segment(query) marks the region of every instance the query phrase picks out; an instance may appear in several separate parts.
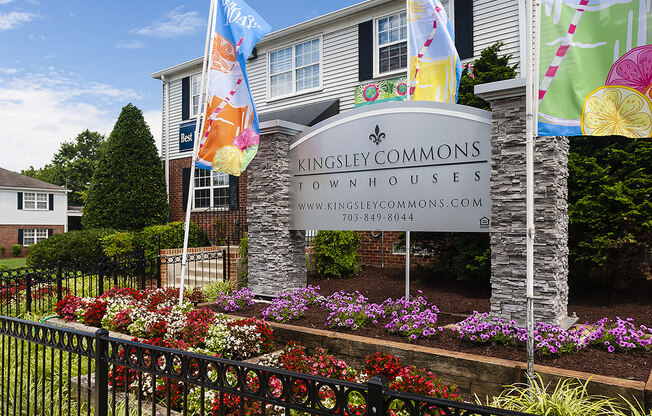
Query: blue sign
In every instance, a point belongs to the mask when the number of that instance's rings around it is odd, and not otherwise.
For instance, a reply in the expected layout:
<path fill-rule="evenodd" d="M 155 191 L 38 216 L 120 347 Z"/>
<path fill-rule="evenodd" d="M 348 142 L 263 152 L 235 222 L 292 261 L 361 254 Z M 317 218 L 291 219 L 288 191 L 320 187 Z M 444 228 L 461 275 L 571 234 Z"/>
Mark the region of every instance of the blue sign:
<path fill-rule="evenodd" d="M 190 123 L 181 124 L 179 127 L 179 152 L 192 151 L 193 149 L 195 136 L 195 132 L 196 122 L 188 122 Z"/>

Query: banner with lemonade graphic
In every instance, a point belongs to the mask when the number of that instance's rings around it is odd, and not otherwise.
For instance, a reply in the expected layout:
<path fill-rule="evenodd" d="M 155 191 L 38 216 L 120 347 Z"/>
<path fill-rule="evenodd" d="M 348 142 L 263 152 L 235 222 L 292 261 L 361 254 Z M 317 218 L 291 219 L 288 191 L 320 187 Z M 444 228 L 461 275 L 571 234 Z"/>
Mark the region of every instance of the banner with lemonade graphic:
<path fill-rule="evenodd" d="M 246 61 L 258 41 L 271 30 L 270 26 L 242 0 L 214 0 L 211 45 L 208 60 L 208 76 L 204 120 L 196 166 L 238 176 L 243 172 L 257 153 L 260 132 L 258 120 L 246 73 Z"/>
<path fill-rule="evenodd" d="M 619 135 L 633 138 L 652 137 L 652 2 L 648 0 L 543 0 L 541 5 L 539 106 L 538 111 L 538 136 Z"/>
<path fill-rule="evenodd" d="M 412 100 L 434 101 L 456 103 L 462 69 L 461 63 L 455 45 L 453 28 L 443 7 L 439 0 L 408 0 L 407 4 L 408 12 L 408 25 L 410 53 L 409 66 L 410 88 L 410 95 Z"/>

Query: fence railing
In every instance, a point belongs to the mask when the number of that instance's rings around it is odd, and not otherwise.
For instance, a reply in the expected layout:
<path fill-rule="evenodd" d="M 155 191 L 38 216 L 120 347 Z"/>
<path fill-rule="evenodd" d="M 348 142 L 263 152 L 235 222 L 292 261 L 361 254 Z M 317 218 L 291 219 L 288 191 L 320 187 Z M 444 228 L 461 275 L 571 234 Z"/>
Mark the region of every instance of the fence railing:
<path fill-rule="evenodd" d="M 384 415 L 444 415 L 523 416 L 527 414 L 459 402 L 393 391 L 383 386 L 383 379 L 374 376 L 366 385 L 291 372 L 283 370 L 113 338 L 103 328 L 93 334 L 0 316 L 0 339 L 2 351 L 0 366 L 0 415 L 20 414 L 79 415 L 179 414 L 190 415 Z"/>

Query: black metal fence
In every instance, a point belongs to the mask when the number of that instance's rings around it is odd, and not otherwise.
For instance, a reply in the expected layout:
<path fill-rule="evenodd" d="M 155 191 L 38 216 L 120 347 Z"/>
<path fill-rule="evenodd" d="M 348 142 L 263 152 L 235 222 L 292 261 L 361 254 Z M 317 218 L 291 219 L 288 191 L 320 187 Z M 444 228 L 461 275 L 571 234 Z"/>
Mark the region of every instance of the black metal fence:
<path fill-rule="evenodd" d="M 91 334 L 0 316 L 0 336 L 2 352 L 0 367 L 0 415 L 30 414 L 57 415 L 114 415 L 147 414 L 220 415 L 369 415 L 523 416 L 527 414 L 453 401 L 397 392 L 384 387 L 382 378 L 373 377 L 366 385 L 297 373 L 113 338 L 103 329 Z"/>
<path fill-rule="evenodd" d="M 160 255 L 148 258 L 141 249 L 134 252 L 92 261 L 78 262 L 64 262 L 60 261 L 53 265 L 40 267 L 26 267 L 0 271 L 0 315 L 21 316 L 28 312 L 37 312 L 41 313 L 54 310 L 55 304 L 68 294 L 84 297 L 100 296 L 110 287 L 129 287 L 141 290 L 165 286 L 180 286 L 182 255 Z M 225 250 L 190 253 L 186 258 L 187 271 L 185 285 L 199 287 L 224 278 L 228 279 L 230 269 L 229 258 Z"/>
<path fill-rule="evenodd" d="M 192 214 L 192 220 L 198 227 L 206 232 L 210 240 L 213 244 L 218 246 L 223 245 L 239 245 L 242 238 L 244 238 L 247 232 L 247 215 L 246 208 L 243 207 L 231 210 L 225 210 L 221 208 L 210 208 L 198 213 Z"/>

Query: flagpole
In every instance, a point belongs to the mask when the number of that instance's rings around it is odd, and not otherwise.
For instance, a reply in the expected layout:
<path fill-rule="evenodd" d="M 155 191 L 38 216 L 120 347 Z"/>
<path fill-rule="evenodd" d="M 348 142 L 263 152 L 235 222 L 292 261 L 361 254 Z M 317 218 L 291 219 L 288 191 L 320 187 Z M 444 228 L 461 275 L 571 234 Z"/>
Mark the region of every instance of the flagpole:
<path fill-rule="evenodd" d="M 201 134 L 205 120 L 202 120 L 202 110 L 204 93 L 206 90 L 208 59 L 209 52 L 212 47 L 212 37 L 211 35 L 214 18 L 215 0 L 211 0 L 210 5 L 208 24 L 207 28 L 205 48 L 202 71 L 200 91 L 199 105 L 195 129 L 189 186 L 184 227 L 184 239 L 181 264 L 181 276 L 179 300 L 180 306 L 183 302 L 184 288 L 187 269 L 187 258 L 192 202 L 194 198 L 194 180 L 197 154 L 199 149 L 199 143 L 201 140 Z"/>
<path fill-rule="evenodd" d="M 526 29 L 527 33 L 526 58 L 527 62 L 526 71 L 526 188 L 526 283 L 527 321 L 527 370 L 528 384 L 532 383 L 534 379 L 534 307 L 533 303 L 534 293 L 533 285 L 534 275 L 534 240 L 535 236 L 534 213 L 534 143 L 536 119 L 535 115 L 536 109 L 535 101 L 537 96 L 536 60 L 536 25 L 534 21 L 535 16 L 534 9 L 535 5 L 533 0 L 526 0 Z"/>
<path fill-rule="evenodd" d="M 411 92 L 412 88 L 411 79 L 411 65 L 412 57 L 411 52 L 410 21 L 410 17 L 409 0 L 406 0 L 406 15 L 407 37 L 408 70 L 408 74 L 407 78 L 408 82 L 408 101 L 412 101 L 412 96 Z M 410 231 L 406 230 L 406 252 L 405 275 L 405 299 L 407 300 L 410 295 Z"/>

